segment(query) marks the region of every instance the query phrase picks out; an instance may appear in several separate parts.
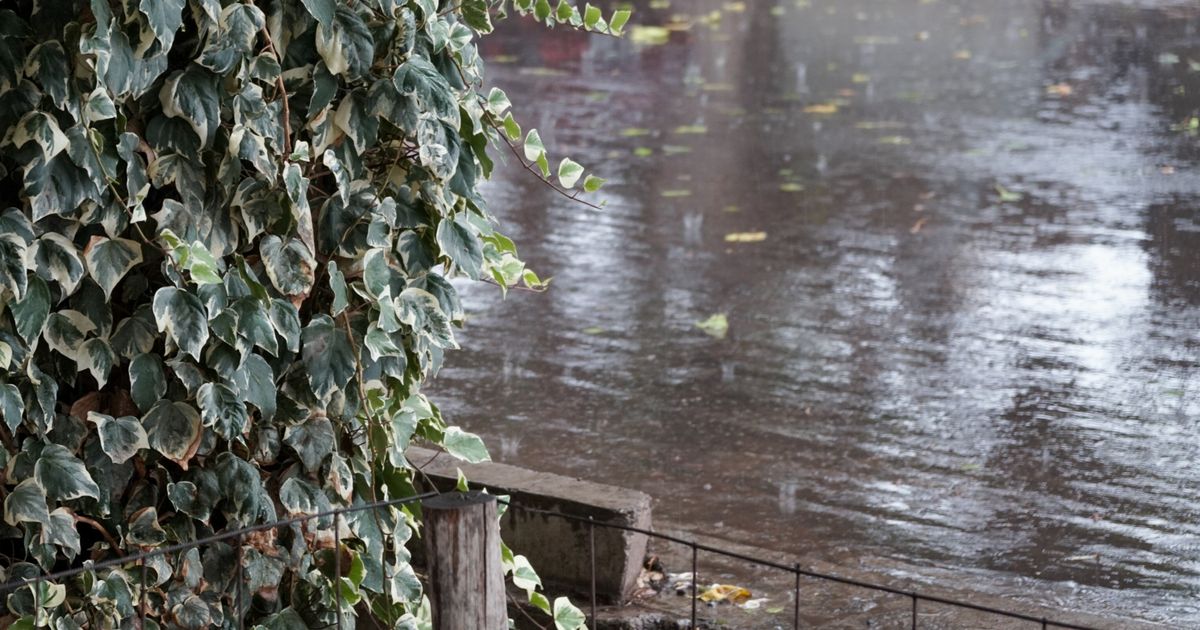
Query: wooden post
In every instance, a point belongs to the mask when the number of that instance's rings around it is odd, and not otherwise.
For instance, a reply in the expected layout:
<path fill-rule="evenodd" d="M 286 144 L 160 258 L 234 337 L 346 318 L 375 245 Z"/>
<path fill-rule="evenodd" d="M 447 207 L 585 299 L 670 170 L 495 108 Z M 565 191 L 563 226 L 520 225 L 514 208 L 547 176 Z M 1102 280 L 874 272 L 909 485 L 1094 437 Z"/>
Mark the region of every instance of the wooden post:
<path fill-rule="evenodd" d="M 445 493 L 422 502 L 424 521 L 429 587 L 427 593 L 431 603 L 434 630 L 505 630 L 507 626 L 506 596 L 500 552 L 500 536 L 496 497 L 474 491 L 469 493 Z"/>

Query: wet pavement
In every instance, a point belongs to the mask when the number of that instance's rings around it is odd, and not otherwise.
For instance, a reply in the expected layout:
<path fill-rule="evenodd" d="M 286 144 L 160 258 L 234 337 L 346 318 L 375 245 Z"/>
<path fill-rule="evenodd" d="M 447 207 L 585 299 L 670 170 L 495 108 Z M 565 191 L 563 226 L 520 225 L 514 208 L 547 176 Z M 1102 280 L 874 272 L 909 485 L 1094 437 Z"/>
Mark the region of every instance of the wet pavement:
<path fill-rule="evenodd" d="M 469 322 L 432 391 L 451 419 L 485 435 L 497 460 L 644 490 L 656 498 L 656 518 L 686 529 L 820 561 L 873 569 L 918 584 L 953 584 L 1016 600 L 1185 625 L 1200 624 L 1200 140 L 1200 8 L 1193 2 L 870 0 L 747 0 L 743 2 L 640 1 L 632 22 L 670 29 L 638 28 L 622 41 L 510 20 L 484 47 L 491 79 L 510 94 L 523 127 L 538 127 L 554 161 L 567 154 L 609 179 L 602 211 L 569 202 L 509 163 L 487 188 L 493 210 L 533 268 L 555 280 L 547 293 L 500 293 L 488 287 L 464 287 Z M 721 339 L 694 326 L 724 313 L 729 329 Z"/>

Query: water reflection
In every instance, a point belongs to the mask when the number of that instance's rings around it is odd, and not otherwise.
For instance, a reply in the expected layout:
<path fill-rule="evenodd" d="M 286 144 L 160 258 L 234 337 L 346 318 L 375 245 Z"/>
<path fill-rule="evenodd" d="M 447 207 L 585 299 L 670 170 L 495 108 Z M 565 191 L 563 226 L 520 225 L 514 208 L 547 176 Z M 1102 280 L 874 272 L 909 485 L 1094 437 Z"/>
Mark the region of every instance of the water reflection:
<path fill-rule="evenodd" d="M 816 559 L 883 558 L 906 575 L 973 575 L 979 589 L 1182 623 L 1200 623 L 1200 524 L 1194 517 L 1200 494 L 1200 376 L 1200 230 L 1197 138 L 1185 128 L 1200 106 L 1200 11 L 1188 2 L 785 0 L 741 3 L 691 2 L 638 12 L 639 20 L 683 24 L 661 47 L 509 23 L 489 45 L 493 78 L 513 96 L 526 127 L 537 126 L 556 156 L 567 152 L 611 180 L 602 212 L 570 205 L 509 164 L 488 191 L 494 208 L 540 273 L 556 276 L 551 292 L 510 296 L 469 288 L 470 322 L 436 389 L 450 417 L 491 437 L 497 458 L 639 488 L 657 497 L 660 519 Z M 715 313 L 727 313 L 731 329 L 718 341 L 692 326 Z M 726 242 L 726 234 L 763 231 L 758 243 Z"/>

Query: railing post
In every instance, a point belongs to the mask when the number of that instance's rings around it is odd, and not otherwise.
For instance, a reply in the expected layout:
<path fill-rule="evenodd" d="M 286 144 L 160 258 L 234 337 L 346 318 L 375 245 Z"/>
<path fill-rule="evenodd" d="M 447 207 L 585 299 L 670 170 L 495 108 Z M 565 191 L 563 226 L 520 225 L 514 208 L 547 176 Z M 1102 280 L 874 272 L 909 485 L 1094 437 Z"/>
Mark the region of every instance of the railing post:
<path fill-rule="evenodd" d="M 502 561 L 500 555 L 500 536 L 496 497 L 478 492 L 463 493 L 445 493 L 423 501 L 422 509 L 424 520 L 429 592 L 434 630 L 505 630 L 507 626 L 507 613 Z"/>

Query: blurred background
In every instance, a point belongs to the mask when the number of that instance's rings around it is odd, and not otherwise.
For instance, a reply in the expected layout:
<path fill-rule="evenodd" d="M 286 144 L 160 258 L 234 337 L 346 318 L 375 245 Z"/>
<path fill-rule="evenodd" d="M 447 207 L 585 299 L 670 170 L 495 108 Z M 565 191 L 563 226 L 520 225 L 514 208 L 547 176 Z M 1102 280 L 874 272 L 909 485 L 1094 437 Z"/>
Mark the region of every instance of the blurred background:
<path fill-rule="evenodd" d="M 431 392 L 450 420 L 485 435 L 496 460 L 648 491 L 655 499 L 655 519 L 672 527 L 926 583 L 949 582 L 1024 600 L 1190 625 L 1200 624 L 1200 229 L 1200 9 L 1195 2 L 1074 0 L 638 0 L 625 39 L 543 28 L 521 19 L 508 19 L 483 47 L 491 81 L 509 92 L 520 124 L 539 129 L 554 162 L 568 155 L 609 180 L 598 211 L 557 196 L 508 157 L 486 192 L 493 212 L 536 272 L 555 279 L 545 294 L 463 286 L 468 323 Z"/>

